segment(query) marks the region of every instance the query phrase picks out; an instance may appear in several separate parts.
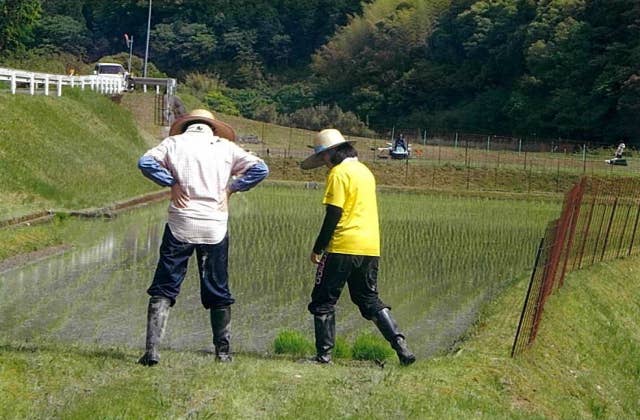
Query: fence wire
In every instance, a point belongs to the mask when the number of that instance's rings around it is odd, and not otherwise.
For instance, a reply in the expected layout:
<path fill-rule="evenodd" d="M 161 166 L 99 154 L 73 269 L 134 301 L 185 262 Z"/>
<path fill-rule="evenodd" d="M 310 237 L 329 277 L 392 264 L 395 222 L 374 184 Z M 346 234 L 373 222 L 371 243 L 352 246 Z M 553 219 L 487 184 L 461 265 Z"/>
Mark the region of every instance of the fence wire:
<path fill-rule="evenodd" d="M 599 262 L 606 261 L 638 253 L 638 224 L 640 220 L 640 185 L 633 179 L 622 179 L 610 180 L 599 178 L 584 177 L 566 194 L 560 218 L 550 222 L 540 243 L 512 349 L 512 357 L 524 352 L 534 341 L 540 324 L 545 303 L 549 296 L 562 285 L 566 274 L 570 272 Z"/>
<path fill-rule="evenodd" d="M 441 133 L 428 137 L 406 136 L 410 146 L 409 158 L 402 162 L 390 159 L 388 150 L 393 141 L 389 138 L 355 138 L 360 160 L 366 161 L 374 164 L 392 167 L 400 165 L 405 166 L 407 177 L 437 168 L 448 167 L 471 172 L 478 169 L 493 172 L 495 178 L 510 179 L 515 173 L 524 176 L 527 189 L 532 188 L 530 179 L 533 174 L 548 174 L 556 177 L 558 181 L 558 191 L 563 190 L 562 179 L 568 175 L 581 176 L 625 175 L 640 173 L 640 166 L 634 164 L 633 158 L 636 153 L 630 146 L 625 150 L 624 159 L 615 164 L 611 164 L 616 145 L 607 144 L 570 142 L 566 140 L 509 138 L 505 137 L 475 135 L 467 133 Z M 258 142 L 248 147 L 264 158 L 288 158 L 301 160 L 309 155 L 309 149 L 305 146 L 313 143 L 313 133 L 291 128 L 287 139 L 274 139 L 272 134 L 265 133 L 261 136 L 255 136 Z M 488 179 L 487 188 L 499 188 L 503 181 L 497 179 L 492 182 Z"/>

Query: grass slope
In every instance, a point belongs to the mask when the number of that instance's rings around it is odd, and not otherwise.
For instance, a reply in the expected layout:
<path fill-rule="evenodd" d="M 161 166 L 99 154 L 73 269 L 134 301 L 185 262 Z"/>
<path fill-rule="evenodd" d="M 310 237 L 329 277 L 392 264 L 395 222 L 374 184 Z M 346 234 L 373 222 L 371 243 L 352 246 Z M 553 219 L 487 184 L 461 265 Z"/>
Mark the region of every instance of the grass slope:
<path fill-rule="evenodd" d="M 119 348 L 73 347 L 51 344 L 0 342 L 0 417 L 5 418 L 176 418 L 221 416 L 225 418 L 423 418 L 446 419 L 473 418 L 612 418 L 638 418 L 640 414 L 640 328 L 638 324 L 640 285 L 639 258 L 634 258 L 601 265 L 570 275 L 563 288 L 549 300 L 537 342 L 526 354 L 514 360 L 508 356 L 526 284 L 523 279 L 488 307 L 472 333 L 456 354 L 420 361 L 408 368 L 400 368 L 395 360 L 382 368 L 368 362 L 340 362 L 330 366 L 314 366 L 283 358 L 268 358 L 240 353 L 232 364 L 218 364 L 208 354 L 164 351 L 162 364 L 154 368 L 144 368 L 135 364 L 139 351 Z"/>
<path fill-rule="evenodd" d="M 146 144 L 139 134 L 131 114 L 104 96 L 92 92 L 70 89 L 61 97 L 53 97 L 0 94 L 0 112 L 3 116 L 3 123 L 0 127 L 0 192 L 4 197 L 0 206 L 0 219 L 5 219 L 44 208 L 64 208 L 73 209 L 105 205 L 113 201 L 137 195 L 152 189 L 152 185 L 140 177 L 136 165 L 137 159 L 146 148 Z"/>

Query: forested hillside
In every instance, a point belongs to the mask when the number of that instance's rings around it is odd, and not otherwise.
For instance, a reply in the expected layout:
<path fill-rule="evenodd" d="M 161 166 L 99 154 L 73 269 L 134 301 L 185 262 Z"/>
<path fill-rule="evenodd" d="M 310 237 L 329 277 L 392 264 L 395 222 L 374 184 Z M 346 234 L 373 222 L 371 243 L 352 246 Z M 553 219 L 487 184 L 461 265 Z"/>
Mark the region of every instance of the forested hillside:
<path fill-rule="evenodd" d="M 5 66 L 33 63 L 38 67 L 82 66 L 106 56 L 126 63 L 129 54 L 124 34 L 133 37 L 134 71 L 139 73 L 145 50 L 149 7 L 152 3 L 149 61 L 162 73 L 179 78 L 181 85 L 220 112 L 315 129 L 331 124 L 358 135 L 395 127 L 450 131 L 457 130 L 529 137 L 560 137 L 591 141 L 640 143 L 640 124 L 637 117 L 640 107 L 640 3 L 636 0 L 239 0 L 111 0 L 0 0 L 0 60 Z M 53 55 L 57 60 L 42 60 Z"/>

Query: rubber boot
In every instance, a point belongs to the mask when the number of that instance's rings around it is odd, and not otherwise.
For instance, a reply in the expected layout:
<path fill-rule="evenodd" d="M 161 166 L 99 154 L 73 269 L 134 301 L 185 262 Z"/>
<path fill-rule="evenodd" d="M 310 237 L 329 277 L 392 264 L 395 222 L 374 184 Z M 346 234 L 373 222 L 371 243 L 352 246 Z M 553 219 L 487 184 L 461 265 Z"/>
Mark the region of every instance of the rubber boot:
<path fill-rule="evenodd" d="M 229 330 L 229 326 L 231 318 L 231 311 L 229 306 L 226 307 L 210 309 L 210 317 L 213 336 L 213 342 L 215 349 L 216 359 L 221 362 L 231 362 L 232 358 L 230 352 L 230 343 L 231 335 Z"/>
<path fill-rule="evenodd" d="M 171 304 L 171 300 L 165 297 L 158 296 L 154 296 L 149 299 L 147 319 L 146 351 L 137 363 L 147 366 L 155 366 L 160 360 L 158 349 L 165 330 Z"/>
<path fill-rule="evenodd" d="M 317 355 L 312 360 L 318 363 L 325 364 L 331 362 L 331 355 L 335 342 L 335 313 L 327 313 L 329 314 L 318 315 L 314 315 L 315 341 Z"/>
<path fill-rule="evenodd" d="M 409 349 L 406 343 L 404 335 L 399 331 L 398 326 L 387 308 L 384 308 L 376 314 L 373 321 L 384 337 L 391 345 L 398 355 L 399 360 L 402 365 L 409 365 L 415 362 L 416 359 L 414 355 Z"/>

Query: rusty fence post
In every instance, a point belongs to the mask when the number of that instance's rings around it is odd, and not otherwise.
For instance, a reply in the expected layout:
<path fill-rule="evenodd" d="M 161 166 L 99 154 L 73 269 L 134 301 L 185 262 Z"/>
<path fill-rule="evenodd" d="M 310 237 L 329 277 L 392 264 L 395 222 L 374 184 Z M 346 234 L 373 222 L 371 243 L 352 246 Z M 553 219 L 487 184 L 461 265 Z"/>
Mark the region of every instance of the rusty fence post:
<path fill-rule="evenodd" d="M 624 223 L 622 229 L 622 233 L 620 234 L 620 238 L 618 244 L 616 253 L 616 257 L 619 258 L 620 254 L 623 249 L 623 245 L 625 233 L 627 228 L 629 218 L 631 211 L 632 206 L 631 205 L 627 205 L 627 211 L 624 219 Z"/>
<path fill-rule="evenodd" d="M 567 271 L 567 265 L 572 253 L 573 245 L 573 241 L 575 236 L 575 232 L 580 213 L 580 208 L 584 192 L 584 185 L 587 181 L 583 178 L 579 184 L 572 190 L 571 209 L 571 214 L 570 223 L 568 231 L 568 236 L 567 245 L 565 251 L 565 258 L 559 280 L 559 288 L 563 285 L 565 275 Z"/>
<path fill-rule="evenodd" d="M 598 189 L 597 190 L 597 186 L 592 199 L 586 224 L 582 234 L 583 235 L 578 258 L 578 269 L 582 268 L 582 261 L 584 253 L 586 247 L 586 243 L 589 237 L 590 229 L 594 211 L 596 201 L 596 197 Z"/>
<path fill-rule="evenodd" d="M 600 239 L 600 237 L 606 214 L 606 206 L 607 205 L 603 206 L 602 216 L 599 225 L 596 237 L 595 238 L 595 242 L 593 251 L 592 256 L 591 264 L 594 264 L 598 248 L 598 244 Z"/>
<path fill-rule="evenodd" d="M 618 197 L 617 196 L 614 200 L 614 201 L 606 232 L 605 234 L 603 246 L 600 258 L 600 261 L 603 261 L 609 240 L 609 237 L 613 223 L 614 218 L 617 208 L 618 201 Z"/>
<path fill-rule="evenodd" d="M 631 238 L 628 251 L 628 256 L 630 256 L 632 252 L 633 247 L 636 234 L 639 220 L 640 220 L 640 200 L 638 203 L 638 209 L 636 215 L 633 232 Z"/>

